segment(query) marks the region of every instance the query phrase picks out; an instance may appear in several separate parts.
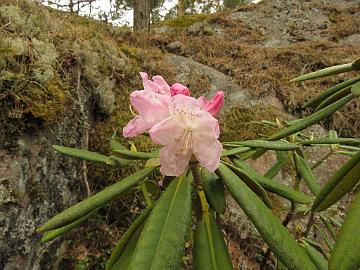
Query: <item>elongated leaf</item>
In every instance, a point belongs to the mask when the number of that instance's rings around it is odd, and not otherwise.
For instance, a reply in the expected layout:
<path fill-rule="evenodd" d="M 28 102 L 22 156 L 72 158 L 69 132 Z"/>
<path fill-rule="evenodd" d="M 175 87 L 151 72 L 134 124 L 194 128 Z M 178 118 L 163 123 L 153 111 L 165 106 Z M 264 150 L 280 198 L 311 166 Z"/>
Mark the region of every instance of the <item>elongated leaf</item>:
<path fill-rule="evenodd" d="M 120 143 L 113 139 L 111 139 L 110 142 L 110 148 L 112 151 L 119 150 L 127 150 L 127 148 Z"/>
<path fill-rule="evenodd" d="M 295 150 L 299 148 L 300 148 L 300 146 L 295 144 L 279 141 L 274 141 L 254 140 L 247 140 L 249 141 L 245 141 L 237 142 L 237 144 L 249 147 L 256 148 L 271 150 L 287 151 L 288 150 Z"/>
<path fill-rule="evenodd" d="M 325 242 L 327 246 L 330 251 L 334 248 L 334 242 L 329 238 L 327 233 L 322 229 L 324 228 L 316 225 L 315 226 L 315 227 Z"/>
<path fill-rule="evenodd" d="M 322 109 L 317 112 L 310 115 L 298 121 L 294 122 L 291 125 L 280 130 L 276 133 L 270 137 L 267 139 L 273 141 L 278 140 L 287 136 L 293 134 L 306 128 L 314 124 L 319 122 L 327 117 L 347 104 L 353 97 L 352 95 L 349 95 L 345 97 L 326 107 Z"/>
<path fill-rule="evenodd" d="M 319 215 L 321 220 L 331 235 L 334 240 L 336 240 L 336 233 L 334 228 L 328 217 L 327 217 L 323 214 L 321 214 Z"/>
<path fill-rule="evenodd" d="M 86 215 L 71 223 L 63 227 L 45 232 L 41 239 L 41 242 L 44 243 L 50 241 L 59 237 L 63 235 L 73 229 L 78 227 L 88 220 L 89 217 L 97 211 L 97 209 L 95 209 L 95 210 Z"/>
<path fill-rule="evenodd" d="M 327 261 L 329 257 L 329 255 L 325 250 L 322 245 L 318 243 L 313 240 L 306 238 L 308 239 L 304 239 L 307 243 L 308 244 L 310 245 L 320 253 L 326 260 Z"/>
<path fill-rule="evenodd" d="M 312 193 L 316 196 L 320 191 L 321 189 L 320 185 L 318 184 L 310 166 L 309 165 L 306 161 L 306 160 L 299 156 L 299 155 L 295 153 L 295 161 L 298 168 L 302 177 Z"/>
<path fill-rule="evenodd" d="M 229 270 L 233 269 L 231 259 L 226 246 L 223 235 L 216 221 L 213 213 L 209 212 L 205 212 L 199 224 L 197 225 L 194 236 L 193 259 L 193 264 L 194 270 Z"/>
<path fill-rule="evenodd" d="M 148 167 L 141 170 L 108 187 L 92 196 L 65 210 L 48 221 L 37 230 L 40 232 L 55 229 L 66 225 L 80 218 L 89 213 L 95 209 L 101 207 L 135 185 L 151 173 L 152 173 L 155 168 Z"/>
<path fill-rule="evenodd" d="M 344 149 L 358 151 L 360 151 L 360 148 L 358 147 L 351 146 L 345 145 L 339 145 L 339 148 Z"/>
<path fill-rule="evenodd" d="M 305 141 L 300 141 L 299 143 L 303 145 L 307 145 L 322 144 L 340 144 L 351 145 L 355 145 L 360 144 L 360 140 L 355 138 L 324 138 L 320 139 L 317 139 Z"/>
<path fill-rule="evenodd" d="M 243 146 L 235 148 L 228 150 L 223 150 L 222 157 L 235 155 L 237 154 L 244 153 L 248 152 L 252 150 L 252 148 L 248 147 L 241 147 Z"/>
<path fill-rule="evenodd" d="M 355 71 L 360 71 L 360 58 L 357 58 L 352 64 L 352 69 Z"/>
<path fill-rule="evenodd" d="M 120 256 L 113 266 L 107 270 L 124 270 L 128 269 L 130 261 L 133 255 L 142 231 L 144 224 L 140 225 L 136 231 L 131 237 L 124 248 Z"/>
<path fill-rule="evenodd" d="M 157 202 L 145 225 L 129 265 L 128 270 L 134 270 L 145 269 L 149 270 L 170 269 L 178 269 L 182 256 L 185 247 L 185 243 L 191 220 L 191 185 L 184 175 L 174 180 L 173 180 Z"/>
<path fill-rule="evenodd" d="M 243 161 L 237 158 L 231 159 L 237 167 L 245 174 L 251 178 L 256 181 L 267 190 L 291 201 L 302 204 L 307 204 L 312 202 L 312 199 L 308 196 L 300 192 L 294 190 L 287 186 L 277 182 L 271 180 L 263 176 L 258 173 Z"/>
<path fill-rule="evenodd" d="M 226 204 L 225 196 L 224 192 L 224 188 L 223 184 L 216 174 L 210 172 L 204 168 L 202 168 L 201 171 L 202 180 L 203 184 L 203 188 L 208 202 L 214 210 L 218 213 L 222 214 L 225 212 Z"/>
<path fill-rule="evenodd" d="M 277 151 L 277 157 L 278 161 L 264 174 L 264 177 L 271 179 L 273 179 L 281 170 L 284 167 L 288 160 L 287 155 L 285 152 L 281 151 Z"/>
<path fill-rule="evenodd" d="M 256 195 L 251 190 L 247 185 L 240 181 L 236 174 L 223 164 L 220 165 L 216 172 L 224 182 L 233 197 L 255 226 L 265 242 L 266 242 L 275 255 L 288 269 L 297 270 L 302 270 L 304 269 L 311 270 L 316 268 L 309 259 L 302 248 L 298 246 L 290 233 Z"/>
<path fill-rule="evenodd" d="M 334 153 L 339 154 L 340 154 L 351 157 L 355 156 L 356 152 L 344 151 L 339 151 Z"/>
<path fill-rule="evenodd" d="M 271 201 L 268 197 L 266 192 L 262 186 L 255 180 L 245 172 L 239 168 L 228 163 L 223 162 L 224 164 L 236 173 L 239 178 L 240 179 L 254 192 L 260 197 L 269 208 L 273 208 L 272 202 Z"/>
<path fill-rule="evenodd" d="M 136 152 L 128 150 L 115 149 L 117 150 L 113 150 L 113 152 L 117 153 L 121 158 L 133 160 L 141 159 L 145 159 L 158 158 L 159 156 L 159 151 L 149 152 Z"/>
<path fill-rule="evenodd" d="M 106 164 L 114 166 L 121 165 L 122 165 L 123 161 L 124 161 L 124 166 L 128 164 L 123 160 L 120 161 L 120 158 L 119 160 L 100 154 L 96 152 L 92 152 L 87 150 L 74 148 L 66 147 L 57 145 L 53 145 L 53 148 L 57 151 L 68 156 L 74 157 L 79 159 L 91 161 L 102 162 Z"/>
<path fill-rule="evenodd" d="M 332 95 L 338 91 L 342 89 L 352 85 L 360 81 L 360 75 L 359 77 L 353 78 L 345 81 L 329 88 L 319 95 L 313 98 L 307 102 L 302 106 L 302 108 L 306 108 L 310 106 L 316 105 L 320 103 L 328 97 Z"/>
<path fill-rule="evenodd" d="M 315 109 L 315 111 L 318 111 L 327 106 L 348 95 L 351 93 L 351 86 L 344 88 L 331 95 L 331 96 L 322 101 Z"/>
<path fill-rule="evenodd" d="M 338 236 L 337 241 L 333 250 L 330 256 L 330 260 L 329 267 L 330 270 L 341 270 L 360 269 L 360 255 L 359 257 L 360 245 L 360 192 L 356 196 L 355 200 L 350 207 L 345 218 L 340 232 Z"/>
<path fill-rule="evenodd" d="M 360 152 L 356 152 L 358 153 L 348 161 L 332 176 L 321 190 L 315 199 L 312 208 L 313 211 L 322 211 L 326 209 L 332 205 L 340 199 L 357 184 L 360 179 Z"/>
<path fill-rule="evenodd" d="M 250 158 L 252 159 L 256 159 L 260 157 L 268 151 L 265 149 L 256 149 L 254 150 L 253 150 L 243 153 L 238 154 L 237 156 L 244 160 L 246 160 Z"/>
<path fill-rule="evenodd" d="M 135 220 L 121 238 L 116 245 L 112 252 L 111 256 L 106 265 L 106 270 L 111 270 L 114 265 L 120 258 L 129 242 L 138 229 L 144 224 L 144 222 L 149 215 L 152 209 L 153 208 L 148 208 L 142 212 Z"/>
<path fill-rule="evenodd" d="M 328 268 L 328 264 L 326 260 L 319 251 L 318 251 L 308 243 L 305 240 L 305 249 L 306 253 L 310 259 L 317 268 L 319 270 L 327 270 Z"/>
<path fill-rule="evenodd" d="M 324 77 L 341 73 L 348 72 L 352 70 L 352 63 L 348 63 L 350 64 L 345 64 L 333 66 L 303 75 L 290 80 L 290 82 L 296 82 L 314 79 Z"/>
<path fill-rule="evenodd" d="M 353 85 L 352 84 L 351 91 L 352 95 L 356 96 L 360 96 L 360 82 L 357 83 Z"/>

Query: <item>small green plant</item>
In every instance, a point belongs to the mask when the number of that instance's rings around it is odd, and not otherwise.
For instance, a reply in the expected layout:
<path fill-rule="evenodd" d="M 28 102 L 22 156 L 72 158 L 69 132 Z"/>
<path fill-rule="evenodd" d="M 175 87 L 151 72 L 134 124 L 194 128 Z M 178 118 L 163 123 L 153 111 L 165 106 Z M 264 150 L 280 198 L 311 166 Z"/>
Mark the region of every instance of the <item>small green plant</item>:
<path fill-rule="evenodd" d="M 287 123 L 279 120 L 259 122 L 277 130 L 272 135 L 256 140 L 222 142 L 218 159 L 214 155 L 213 148 L 218 146 L 216 123 L 208 113 L 214 116 L 223 102 L 221 93 L 209 102 L 200 98 L 196 100 L 188 96 L 188 90 L 179 84 L 170 88 L 172 96 L 167 96 L 161 92 L 164 88 L 158 88 L 156 95 L 143 90 L 131 95 L 133 105 L 140 115 L 136 116 L 123 131 L 125 136 L 134 136 L 150 128 L 150 136 L 156 143 L 166 145 L 160 151 L 146 152 L 137 152 L 134 146 L 130 151 L 112 138 L 110 145 L 113 155 L 107 156 L 85 150 L 54 145 L 55 150 L 63 154 L 85 160 L 100 162 L 112 167 L 124 167 L 136 161 L 142 169 L 71 207 L 51 219 L 37 230 L 43 233 L 43 242 L 55 239 L 86 221 L 97 210 L 135 186 L 141 186 L 147 207 L 135 220 L 116 245 L 105 269 L 180 269 L 186 243 L 191 243 L 193 255 L 193 269 L 233 269 L 232 264 L 218 217 L 226 212 L 225 188 L 229 192 L 254 225 L 269 248 L 263 259 L 264 266 L 272 253 L 276 256 L 278 269 L 322 269 L 339 270 L 358 269 L 360 265 L 360 196 L 357 192 L 342 224 L 333 218 L 329 209 L 348 193 L 354 190 L 360 179 L 360 138 L 340 138 L 333 129 L 326 137 L 315 139 L 306 135 L 303 130 L 327 118 L 360 95 L 360 77 L 355 77 L 330 88 L 306 103 L 304 107 L 315 107 L 315 111 L 304 118 Z M 328 180 L 322 187 L 314 176 L 314 169 L 331 155 L 345 155 L 351 157 Z M 291 82 L 299 82 L 345 72 L 360 70 L 360 58 L 353 63 L 331 67 L 295 78 Z M 268 151 L 276 151 L 277 161 L 265 174 L 261 174 L 249 165 L 245 160 L 258 158 Z M 183 107 L 175 106 L 169 111 L 179 113 L 178 117 L 172 115 L 154 126 L 151 122 L 157 117 L 162 117 L 163 102 L 182 99 L 189 103 L 182 103 Z M 270 193 L 289 201 L 288 213 L 282 222 L 274 213 L 275 206 Z M 315 147 L 328 147 L 330 153 L 311 166 L 307 159 L 306 150 Z M 292 188 L 273 179 L 285 166 L 289 166 L 294 176 Z M 292 235 L 286 227 L 294 218 L 303 220 L 307 225 L 296 235 Z M 147 107 L 138 108 L 134 100 L 144 94 L 156 108 L 150 115 Z M 154 82 L 147 80 L 147 75 L 142 73 L 145 89 L 156 87 L 163 83 L 158 76 Z M 190 102 L 196 106 L 198 101 L 202 106 L 197 113 L 185 114 Z M 321 235 L 328 247 L 316 242 L 311 236 L 311 231 Z M 152 175 L 161 165 L 162 181 L 152 181 Z M 208 126 L 199 126 L 200 114 L 206 114 Z M 177 134 L 182 134 L 173 146 L 168 141 Z M 302 181 L 309 191 L 304 192 L 299 189 Z M 184 122 L 190 125 L 186 130 L 181 127 Z M 196 224 L 194 232 L 191 225 L 193 220 Z M 193 213 L 192 209 L 202 209 Z"/>

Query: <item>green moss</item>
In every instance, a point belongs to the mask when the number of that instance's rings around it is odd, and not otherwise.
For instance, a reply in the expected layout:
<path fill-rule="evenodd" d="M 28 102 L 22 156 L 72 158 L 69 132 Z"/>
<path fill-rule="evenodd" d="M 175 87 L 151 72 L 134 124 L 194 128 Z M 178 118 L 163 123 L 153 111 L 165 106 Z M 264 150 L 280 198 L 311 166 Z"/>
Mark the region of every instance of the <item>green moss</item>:
<path fill-rule="evenodd" d="M 208 20 L 214 16 L 210 14 L 191 14 L 189 15 L 185 15 L 177 17 L 173 19 L 171 19 L 164 21 L 164 25 L 172 27 L 188 27 L 193 24 L 197 22 L 200 22 Z"/>
<path fill-rule="evenodd" d="M 276 112 L 276 108 L 272 107 L 265 107 L 262 105 L 258 105 L 247 108 L 232 107 L 224 112 L 220 117 L 219 121 L 220 121 L 221 132 L 220 139 L 222 141 L 238 141 L 250 139 L 255 139 L 272 134 L 274 130 L 271 128 L 254 122 L 264 120 L 275 121 L 276 117 L 280 117 Z"/>

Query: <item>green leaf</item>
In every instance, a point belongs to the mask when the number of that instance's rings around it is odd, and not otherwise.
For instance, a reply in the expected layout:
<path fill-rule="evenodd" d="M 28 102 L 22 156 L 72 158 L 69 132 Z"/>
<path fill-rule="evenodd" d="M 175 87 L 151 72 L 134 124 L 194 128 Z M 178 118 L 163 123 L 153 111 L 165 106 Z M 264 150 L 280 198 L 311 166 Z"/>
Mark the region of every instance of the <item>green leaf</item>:
<path fill-rule="evenodd" d="M 316 197 L 312 207 L 312 211 L 321 211 L 325 210 L 329 207 L 335 203 L 340 199 L 357 184 L 360 179 L 360 152 L 357 152 L 354 156 L 343 165 L 328 181 Z"/>
<path fill-rule="evenodd" d="M 324 228 L 316 225 L 315 226 L 315 227 L 321 236 L 322 238 L 325 242 L 327 246 L 330 251 L 334 248 L 334 244 L 332 240 L 331 241 L 327 234 L 323 229 Z"/>
<path fill-rule="evenodd" d="M 113 139 L 111 139 L 110 142 L 110 148 L 112 151 L 119 150 L 127 150 L 127 148 L 120 143 Z"/>
<path fill-rule="evenodd" d="M 278 160 L 264 175 L 264 177 L 271 179 L 272 179 L 278 174 L 288 161 L 287 155 L 285 152 L 281 151 L 277 151 Z"/>
<path fill-rule="evenodd" d="M 145 186 L 148 193 L 151 194 L 153 200 L 160 196 L 161 190 L 159 186 L 155 181 L 147 180 L 145 181 L 143 181 L 143 183 Z"/>
<path fill-rule="evenodd" d="M 309 259 L 302 248 L 298 246 L 290 233 L 256 195 L 251 190 L 248 186 L 239 179 L 235 173 L 231 171 L 228 167 L 221 163 L 216 172 L 223 181 L 231 194 L 255 226 L 265 242 L 266 242 L 275 255 L 288 269 L 297 270 L 301 270 L 305 269 L 310 270 L 316 268 Z"/>
<path fill-rule="evenodd" d="M 95 213 L 98 209 L 95 209 L 95 210 L 86 215 L 67 225 L 63 227 L 57 229 L 46 231 L 42 237 L 40 241 L 43 243 L 50 241 L 59 237 L 63 235 L 73 229 L 78 227 L 84 223 L 86 221 L 87 221 L 90 216 Z"/>
<path fill-rule="evenodd" d="M 142 212 L 135 220 L 121 238 L 118 242 L 113 250 L 109 260 L 108 261 L 106 265 L 106 270 L 110 270 L 123 254 L 127 246 L 127 245 L 133 236 L 144 223 L 144 222 L 151 212 L 153 208 L 148 208 Z"/>
<path fill-rule="evenodd" d="M 355 71 L 360 71 L 360 58 L 356 59 L 352 64 L 352 69 Z"/>
<path fill-rule="evenodd" d="M 302 204 L 307 204 L 312 202 L 312 199 L 308 196 L 300 192 L 296 191 L 285 185 L 271 180 L 261 175 L 253 169 L 243 161 L 237 158 L 231 159 L 237 167 L 245 174 L 249 177 L 256 181 L 267 190 L 291 201 Z"/>
<path fill-rule="evenodd" d="M 344 151 L 338 151 L 334 153 L 339 154 L 340 154 L 351 157 L 355 156 L 356 152 Z"/>
<path fill-rule="evenodd" d="M 131 270 L 148 269 L 146 270 L 173 269 L 178 269 L 184 249 L 186 240 L 190 226 L 191 218 L 191 186 L 189 181 L 184 175 L 172 181 L 168 187 L 157 202 L 145 225 L 129 265 L 127 269 Z"/>
<path fill-rule="evenodd" d="M 82 149 L 72 148 L 56 145 L 53 145 L 53 147 L 56 151 L 66 155 L 69 156 L 84 160 L 100 162 L 102 162 L 106 164 L 114 166 L 123 165 L 128 165 L 128 162 L 124 160 L 118 159 L 114 159 L 113 157 L 109 157 L 98 153 L 97 152 L 93 152 L 86 150 Z"/>
<path fill-rule="evenodd" d="M 302 106 L 302 108 L 306 108 L 310 106 L 316 105 L 320 103 L 328 97 L 332 95 L 338 91 L 354 84 L 360 81 L 360 75 L 359 77 L 353 78 L 345 81 L 329 88 L 319 95 L 311 99 Z"/>
<path fill-rule="evenodd" d="M 351 87 L 351 91 L 352 95 L 356 96 L 360 96 L 360 82 L 359 82 L 355 84 Z"/>
<path fill-rule="evenodd" d="M 330 256 L 329 269 L 332 270 L 348 270 L 353 269 L 355 270 L 360 268 L 360 255 L 359 257 L 360 245 L 360 193 L 358 193 L 354 201 L 350 207 L 345 218 L 334 248 Z"/>
<path fill-rule="evenodd" d="M 213 209 L 218 213 L 222 214 L 225 212 L 226 204 L 225 196 L 224 192 L 224 188 L 223 184 L 216 174 L 210 172 L 204 168 L 202 168 L 201 171 L 201 177 L 203 184 L 203 188 L 206 195 L 207 200 Z"/>
<path fill-rule="evenodd" d="M 244 153 L 248 152 L 252 150 L 252 148 L 248 147 L 238 147 L 228 150 L 224 149 L 222 153 L 222 157 L 228 156 L 232 156 L 237 154 Z"/>
<path fill-rule="evenodd" d="M 121 194 L 134 186 L 148 175 L 153 172 L 155 168 L 144 168 L 114 184 L 110 186 L 90 197 L 65 210 L 48 221 L 37 230 L 40 232 L 55 229 L 71 223 L 89 213 L 95 209 L 101 207 Z"/>
<path fill-rule="evenodd" d="M 232 169 L 243 182 L 254 192 L 260 197 L 269 208 L 273 208 L 273 207 L 272 203 L 263 187 L 255 180 L 245 172 L 239 168 L 228 163 L 222 162 L 227 166 Z"/>
<path fill-rule="evenodd" d="M 300 76 L 289 81 L 291 82 L 298 82 L 308 80 L 315 79 L 328 76 L 337 74 L 351 71 L 352 69 L 352 63 L 348 63 L 350 64 L 346 64 L 338 65 L 334 66 L 323 69 Z"/>
<path fill-rule="evenodd" d="M 356 145 L 360 144 L 360 139 L 352 138 L 323 138 L 321 139 L 317 139 L 305 141 L 299 141 L 300 144 L 305 145 L 326 144 L 339 144 L 352 145 Z"/>
<path fill-rule="evenodd" d="M 256 140 L 247 140 L 249 141 L 245 141 L 235 142 L 236 144 L 253 148 L 257 148 L 271 150 L 278 150 L 280 151 L 295 150 L 301 147 L 300 146 L 295 144 L 290 143 L 281 141 L 274 141 Z"/>
<path fill-rule="evenodd" d="M 305 241 L 304 244 L 306 253 L 310 259 L 317 268 L 319 270 L 327 270 L 328 268 L 328 264 L 326 260 L 320 252 L 313 247 L 312 246 L 312 245 Z"/>
<path fill-rule="evenodd" d="M 282 129 L 267 139 L 271 141 L 278 140 L 302 130 L 310 126 L 319 122 L 327 117 L 347 104 L 353 97 L 352 95 L 349 95 L 345 97 L 326 107 L 302 119 L 295 122 L 289 126 Z"/>
<path fill-rule="evenodd" d="M 151 158 L 147 160 L 145 166 L 146 167 L 159 167 L 160 165 L 160 158 Z"/>
<path fill-rule="evenodd" d="M 327 106 L 350 94 L 351 94 L 351 86 L 344 88 L 331 95 L 331 96 L 322 101 L 315 109 L 315 111 L 318 111 Z"/>
<path fill-rule="evenodd" d="M 323 214 L 321 214 L 319 215 L 321 220 L 326 227 L 327 229 L 330 233 L 333 239 L 336 240 L 336 233 L 334 228 L 331 222 L 328 217 L 327 217 Z"/>
<path fill-rule="evenodd" d="M 134 252 L 141 234 L 143 228 L 143 224 L 141 224 L 134 234 L 131 237 L 124 248 L 120 256 L 113 266 L 106 270 L 123 270 L 128 269 L 129 264 Z"/>
<path fill-rule="evenodd" d="M 295 160 L 297 167 L 299 170 L 302 177 L 307 185 L 311 191 L 315 196 L 320 192 L 321 188 L 319 184 L 318 184 L 310 166 L 309 165 L 306 160 L 301 157 L 297 154 L 295 152 Z"/>
<path fill-rule="evenodd" d="M 159 156 L 159 151 L 147 152 L 136 152 L 128 150 L 127 150 L 115 149 L 117 150 L 113 150 L 113 152 L 117 153 L 121 158 L 133 160 L 144 159 L 158 158 Z"/>
<path fill-rule="evenodd" d="M 213 212 L 204 212 L 203 216 L 199 224 L 197 225 L 194 236 L 193 259 L 193 266 L 194 270 L 229 270 L 233 269 L 231 259 L 220 228 L 216 222 Z"/>

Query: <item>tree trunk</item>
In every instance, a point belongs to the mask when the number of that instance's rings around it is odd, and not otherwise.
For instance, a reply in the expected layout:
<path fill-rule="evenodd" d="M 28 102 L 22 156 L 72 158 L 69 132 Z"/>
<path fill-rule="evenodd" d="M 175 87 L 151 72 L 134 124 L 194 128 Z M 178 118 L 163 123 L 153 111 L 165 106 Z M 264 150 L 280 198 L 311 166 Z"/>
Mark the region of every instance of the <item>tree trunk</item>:
<path fill-rule="evenodd" d="M 150 14 L 151 10 L 150 5 L 150 0 L 134 0 L 134 12 L 133 27 L 134 31 L 136 31 L 144 29 L 149 27 L 150 25 Z"/>
<path fill-rule="evenodd" d="M 179 0 L 177 6 L 177 16 L 179 16 L 183 15 L 184 11 L 184 0 Z"/>

